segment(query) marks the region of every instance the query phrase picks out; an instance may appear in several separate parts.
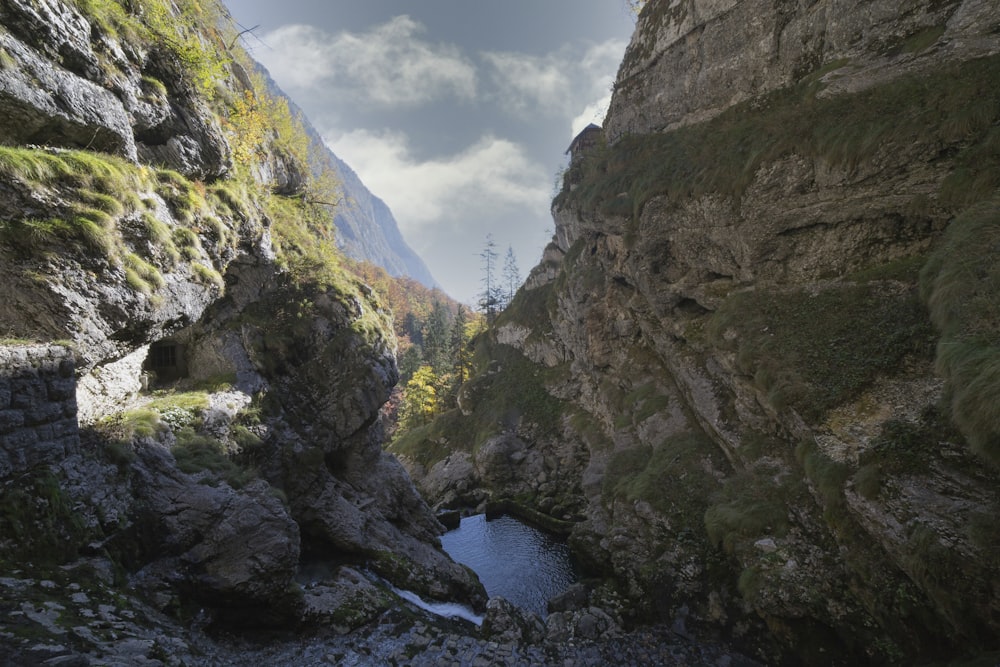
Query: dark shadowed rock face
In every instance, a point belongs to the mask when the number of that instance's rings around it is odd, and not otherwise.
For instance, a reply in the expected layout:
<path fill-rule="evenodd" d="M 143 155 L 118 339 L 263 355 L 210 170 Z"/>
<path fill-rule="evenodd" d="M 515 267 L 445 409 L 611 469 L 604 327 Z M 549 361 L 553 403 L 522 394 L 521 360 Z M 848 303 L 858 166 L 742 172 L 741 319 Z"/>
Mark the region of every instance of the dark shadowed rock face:
<path fill-rule="evenodd" d="M 263 480 L 258 480 L 236 491 L 225 485 L 209 486 L 177 470 L 167 450 L 155 446 L 144 449 L 137 464 L 133 466 L 135 494 L 140 507 L 148 508 L 148 516 L 136 516 L 136 521 L 143 521 L 142 532 L 150 542 L 144 546 L 156 559 L 148 566 L 151 571 L 173 569 L 172 575 L 182 579 L 190 594 L 204 604 L 234 609 L 278 607 L 287 602 L 291 581 L 297 570 L 300 550 L 298 527 L 285 507 Z"/>

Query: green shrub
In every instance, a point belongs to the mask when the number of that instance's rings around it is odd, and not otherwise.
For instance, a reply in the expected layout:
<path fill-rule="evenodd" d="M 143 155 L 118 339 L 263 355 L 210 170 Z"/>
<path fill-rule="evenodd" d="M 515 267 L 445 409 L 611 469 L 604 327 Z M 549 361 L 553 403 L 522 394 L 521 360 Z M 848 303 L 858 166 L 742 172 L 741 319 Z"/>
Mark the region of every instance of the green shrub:
<path fill-rule="evenodd" d="M 647 502 L 655 509 L 690 529 L 701 529 L 701 518 L 707 508 L 709 496 L 718 488 L 718 482 L 706 468 L 722 469 L 725 464 L 715 444 L 702 433 L 691 432 L 670 436 L 654 447 L 640 446 L 615 452 L 608 461 L 602 485 L 602 499 L 606 504 L 618 499 L 628 501 L 641 500 Z"/>
<path fill-rule="evenodd" d="M 263 440 L 245 426 L 237 424 L 231 428 L 231 434 L 234 441 L 242 452 L 254 453 L 259 450 L 264 444 Z"/>
<path fill-rule="evenodd" d="M 124 469 L 126 468 L 137 459 L 137 454 L 132 448 L 130 443 L 119 440 L 109 440 L 104 443 L 102 452 L 105 459 L 119 468 Z"/>
<path fill-rule="evenodd" d="M 802 490 L 787 475 L 783 475 L 779 470 L 766 465 L 761 465 L 741 471 L 725 480 L 720 490 L 713 494 L 711 506 L 704 512 L 704 525 L 710 541 L 717 547 L 722 547 L 728 554 L 732 554 L 738 542 L 757 539 L 766 536 L 781 537 L 788 533 L 789 523 L 787 515 L 789 500 L 794 492 Z"/>
<path fill-rule="evenodd" d="M 545 385 L 548 376 L 559 371 L 541 367 L 528 359 L 517 348 L 493 342 L 489 335 L 482 335 L 476 341 L 473 362 L 474 376 L 462 389 L 480 429 L 474 441 L 477 445 L 498 432 L 523 420 L 536 428 L 536 437 L 558 434 L 562 428 L 562 418 L 568 406 L 549 392 Z M 488 372 L 491 367 L 498 368 L 498 372 Z"/>
<path fill-rule="evenodd" d="M 862 468 L 871 467 L 876 468 L 880 474 L 890 478 L 902 474 L 925 472 L 929 461 L 940 457 L 942 446 L 948 443 L 960 444 L 965 440 L 938 406 L 928 406 L 917 421 L 889 420 L 882 425 L 879 435 L 873 439 L 868 448 L 861 454 L 859 462 Z M 961 465 L 958 460 L 953 459 L 952 465 Z"/>
<path fill-rule="evenodd" d="M 739 370 L 751 376 L 776 410 L 792 407 L 807 421 L 818 421 L 827 410 L 853 398 L 880 373 L 893 371 L 907 353 L 928 354 L 931 337 L 930 325 L 914 291 L 887 291 L 879 283 L 847 284 L 831 285 L 816 293 L 801 289 L 775 291 L 762 289 L 735 293 L 729 296 L 712 316 L 706 330 L 711 341 L 723 348 L 734 349 Z M 729 330 L 735 330 L 736 336 L 727 335 Z"/>
<path fill-rule="evenodd" d="M 9 556 L 21 565 L 29 563 L 37 567 L 61 564 L 76 557 L 79 549 L 92 535 L 74 509 L 74 500 L 63 489 L 59 477 L 45 469 L 36 469 L 4 482 L 0 489 L 0 561 Z"/>
<path fill-rule="evenodd" d="M 459 410 L 455 409 L 438 414 L 430 423 L 413 428 L 399 431 L 387 449 L 390 453 L 405 456 L 428 469 L 451 454 L 458 451 L 471 451 L 472 440 L 475 436 L 471 420 L 463 416 Z"/>

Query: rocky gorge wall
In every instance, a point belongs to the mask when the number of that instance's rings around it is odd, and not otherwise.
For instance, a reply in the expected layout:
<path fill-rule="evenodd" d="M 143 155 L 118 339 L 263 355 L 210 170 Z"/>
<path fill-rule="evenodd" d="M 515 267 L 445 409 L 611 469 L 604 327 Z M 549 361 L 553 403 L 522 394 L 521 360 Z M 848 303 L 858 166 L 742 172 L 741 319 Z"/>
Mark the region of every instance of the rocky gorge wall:
<path fill-rule="evenodd" d="M 392 607 L 395 598 L 369 580 L 374 575 L 430 598 L 485 604 L 481 584 L 442 552 L 436 536 L 444 530 L 396 460 L 383 452 L 379 410 L 397 379 L 391 318 L 371 289 L 344 273 L 334 247 L 332 212 L 309 202 L 308 140 L 288 110 L 256 78 L 223 7 L 216 2 L 103 3 L 11 0 L 0 3 L 0 268 L 5 291 L 0 308 L 0 510 L 0 563 L 10 576 L 2 583 L 0 662 L 31 665 L 46 659 L 151 660 L 199 653 L 195 640 L 161 629 L 171 624 L 229 629 L 338 627 L 346 632 Z M 140 643 L 139 653 L 123 658 L 121 636 L 91 609 L 49 617 L 44 610 L 91 603 L 129 608 L 127 636 Z M 299 581 L 305 563 L 334 562 L 323 577 Z M 38 641 L 37 631 L 52 639 L 71 633 L 66 643 Z"/>
<path fill-rule="evenodd" d="M 1000 206 L 1000 100 L 992 90 L 1000 75 L 997 8 L 984 2 L 747 2 L 647 2 L 615 84 L 602 144 L 574 158 L 552 207 L 557 230 L 539 265 L 490 333 L 477 341 L 477 375 L 462 389 L 458 410 L 394 445 L 428 499 L 445 507 L 506 498 L 558 520 L 594 576 L 590 600 L 612 605 L 612 591 L 627 598 L 635 624 L 655 619 L 729 638 L 771 664 L 908 664 L 997 651 L 998 540 L 988 518 L 997 512 L 997 385 L 992 375 L 1000 339 L 997 238 Z"/>

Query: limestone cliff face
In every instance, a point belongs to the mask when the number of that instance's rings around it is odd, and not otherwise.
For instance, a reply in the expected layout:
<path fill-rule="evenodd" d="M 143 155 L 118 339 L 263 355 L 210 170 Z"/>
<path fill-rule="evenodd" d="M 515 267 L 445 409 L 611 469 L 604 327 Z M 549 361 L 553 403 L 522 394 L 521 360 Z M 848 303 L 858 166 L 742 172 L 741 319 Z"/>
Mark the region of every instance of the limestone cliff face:
<path fill-rule="evenodd" d="M 996 383 L 986 379 L 1000 339 L 996 308 L 1000 98 L 991 89 L 1000 78 L 998 8 L 988 2 L 652 2 L 646 3 L 619 74 L 601 145 L 575 156 L 553 208 L 557 234 L 520 293 L 480 345 L 482 374 L 471 381 L 460 403 L 471 443 L 428 437 L 426 457 L 410 469 L 432 500 L 455 504 L 475 482 L 560 519 L 575 521 L 571 538 L 579 554 L 633 600 L 638 618 L 665 617 L 682 626 L 720 629 L 764 659 L 812 664 L 904 662 L 997 649 L 997 538 L 987 519 L 998 511 Z M 515 443 L 502 458 L 488 456 L 496 441 Z M 440 459 L 442 445 L 468 449 Z"/>
<path fill-rule="evenodd" d="M 305 558 L 367 567 L 396 584 L 432 597 L 483 602 L 480 584 L 441 551 L 436 536 L 443 530 L 398 463 L 382 452 L 379 410 L 397 379 L 390 317 L 370 289 L 342 273 L 332 243 L 332 217 L 306 203 L 309 181 L 296 125 L 255 79 L 219 3 L 90 3 L 6 0 L 0 4 L 0 274 L 6 290 L 0 302 L 0 335 L 5 336 L 0 366 L 0 480 L 2 488 L 0 559 L 6 569 L 70 567 L 114 567 L 157 608 L 182 615 L 197 607 L 221 624 L 287 624 L 347 617 L 360 624 L 369 618 L 354 608 L 306 603 L 296 577 Z M 33 347 L 32 341 L 59 341 L 55 347 Z M 51 370 L 52 380 L 27 381 Z"/>
<path fill-rule="evenodd" d="M 811 1 L 792 4 L 766 0 L 680 0 L 653 3 L 640 15 L 636 31 L 618 75 L 605 129 L 610 141 L 632 133 L 645 134 L 705 120 L 736 104 L 801 81 L 806 76 L 833 71 L 825 94 L 867 89 L 907 72 L 920 71 L 930 63 L 961 60 L 995 54 L 996 17 L 991 2 L 982 0 L 948 2 L 918 1 L 902 7 L 897 2 Z"/>

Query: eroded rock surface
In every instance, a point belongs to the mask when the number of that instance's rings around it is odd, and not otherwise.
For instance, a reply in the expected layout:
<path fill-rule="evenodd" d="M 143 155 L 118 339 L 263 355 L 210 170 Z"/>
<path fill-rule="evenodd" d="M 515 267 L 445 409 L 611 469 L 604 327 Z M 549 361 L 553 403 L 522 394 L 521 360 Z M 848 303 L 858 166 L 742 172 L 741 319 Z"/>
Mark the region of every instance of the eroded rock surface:
<path fill-rule="evenodd" d="M 998 507 L 996 457 L 984 443 L 1000 432 L 990 408 L 960 405 L 976 392 L 947 369 L 953 325 L 980 341 L 985 360 L 1000 339 L 995 320 L 966 312 L 962 324 L 941 314 L 982 292 L 943 292 L 942 268 L 972 262 L 980 290 L 998 255 L 981 243 L 952 250 L 969 221 L 980 220 L 976 239 L 995 235 L 997 164 L 979 151 L 994 140 L 998 99 L 982 102 L 982 82 L 998 78 L 997 9 L 978 0 L 929 3 L 746 2 L 646 2 L 617 80 L 601 141 L 573 156 L 553 208 L 555 234 L 540 263 L 488 336 L 478 339 L 488 359 L 460 395 L 459 415 L 441 417 L 472 436 L 458 443 L 445 436 L 407 447 L 406 465 L 431 502 L 449 506 L 505 497 L 549 517 L 572 520 L 571 545 L 593 575 L 607 579 L 629 601 L 621 615 L 625 625 L 659 619 L 682 633 L 721 632 L 765 661 L 828 664 L 913 662 L 996 651 L 996 533 L 982 523 Z M 550 616 L 549 633 L 563 638 L 604 626 L 596 612 L 581 624 L 559 611 Z M 985 111 L 981 123 L 951 132 L 957 98 Z M 978 188 L 963 180 L 968 159 L 989 184 Z M 974 386 L 985 395 L 996 388 L 980 377 Z"/>
<path fill-rule="evenodd" d="M 370 620 L 397 600 L 384 583 L 362 585 L 356 571 L 375 572 L 392 584 L 433 598 L 486 604 L 480 582 L 444 554 L 436 537 L 444 530 L 394 457 L 383 453 L 379 410 L 398 378 L 391 318 L 371 289 L 341 271 L 328 210 L 309 211 L 302 193 L 312 181 L 308 160 L 284 132 L 303 132 L 278 102 L 247 73 L 251 61 L 237 46 L 221 4 L 161 5 L 12 0 L 0 6 L 0 129 L 4 151 L 0 192 L 0 277 L 6 286 L 0 314 L 0 380 L 1 561 L 5 570 L 47 577 L 86 558 L 89 567 L 117 572 L 112 584 L 140 591 L 149 610 L 217 628 L 293 628 L 331 618 Z M 336 584 L 307 598 L 296 576 L 303 559 L 337 562 L 370 603 L 358 612 Z M 4 607 L 2 612 L 42 621 L 54 635 L 69 631 L 51 619 L 46 606 Z M 136 657 L 177 650 L 148 635 L 134 636 Z M 91 627 L 73 645 L 106 652 L 108 637 Z M 3 643 L 28 641 L 16 632 L 8 633 L 5 615 Z"/>

